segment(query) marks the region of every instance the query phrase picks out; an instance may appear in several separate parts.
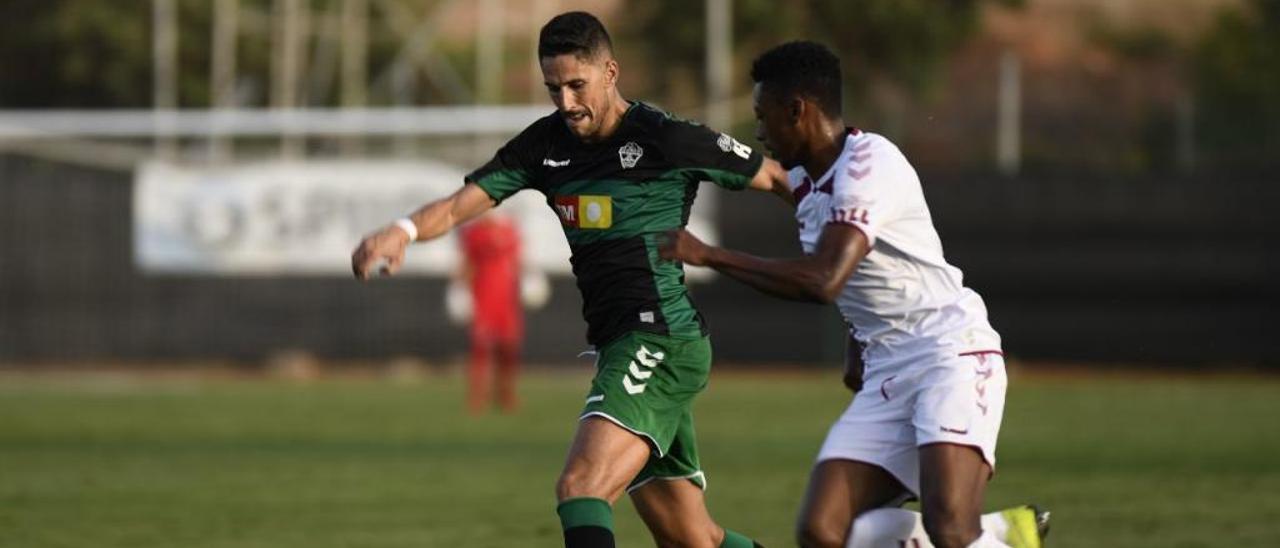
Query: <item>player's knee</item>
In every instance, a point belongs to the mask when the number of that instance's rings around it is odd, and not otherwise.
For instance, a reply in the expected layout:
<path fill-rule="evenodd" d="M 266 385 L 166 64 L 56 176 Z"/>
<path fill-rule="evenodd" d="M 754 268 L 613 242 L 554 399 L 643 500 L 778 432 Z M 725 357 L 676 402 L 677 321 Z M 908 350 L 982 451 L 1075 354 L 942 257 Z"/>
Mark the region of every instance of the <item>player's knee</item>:
<path fill-rule="evenodd" d="M 926 512 L 923 517 L 923 525 L 930 540 L 936 548 L 964 548 L 973 542 L 981 533 L 980 526 L 965 519 L 955 512 L 937 511 L 935 512 Z"/>
<path fill-rule="evenodd" d="M 805 548 L 844 548 L 849 525 L 837 523 L 832 520 L 826 520 L 816 517 L 802 516 L 797 525 L 796 538 L 798 545 Z"/>
<path fill-rule="evenodd" d="M 556 480 L 556 497 L 557 501 L 564 501 L 571 498 L 589 496 L 586 493 L 586 482 L 580 473 L 567 470 Z"/>
<path fill-rule="evenodd" d="M 588 467 L 572 466 L 562 472 L 556 484 L 556 491 L 557 499 L 561 501 L 571 498 L 587 497 L 598 498 L 612 501 L 617 495 L 618 486 L 610 486 L 607 482 L 607 476 L 599 470 L 593 470 Z"/>

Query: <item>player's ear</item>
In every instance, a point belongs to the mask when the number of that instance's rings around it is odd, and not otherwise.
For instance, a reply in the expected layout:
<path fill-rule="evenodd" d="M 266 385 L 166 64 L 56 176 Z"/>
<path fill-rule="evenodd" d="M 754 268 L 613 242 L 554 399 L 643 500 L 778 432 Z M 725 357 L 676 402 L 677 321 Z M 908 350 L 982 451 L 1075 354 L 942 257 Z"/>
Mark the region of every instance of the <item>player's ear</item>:
<path fill-rule="evenodd" d="M 802 97 L 792 97 L 788 102 L 787 107 L 787 111 L 790 121 L 794 124 L 800 123 L 803 119 L 807 110 L 810 106 Z"/>
<path fill-rule="evenodd" d="M 604 63 L 604 73 L 606 84 L 611 87 L 616 85 L 620 71 L 620 67 L 616 60 L 612 58 L 607 58 Z"/>

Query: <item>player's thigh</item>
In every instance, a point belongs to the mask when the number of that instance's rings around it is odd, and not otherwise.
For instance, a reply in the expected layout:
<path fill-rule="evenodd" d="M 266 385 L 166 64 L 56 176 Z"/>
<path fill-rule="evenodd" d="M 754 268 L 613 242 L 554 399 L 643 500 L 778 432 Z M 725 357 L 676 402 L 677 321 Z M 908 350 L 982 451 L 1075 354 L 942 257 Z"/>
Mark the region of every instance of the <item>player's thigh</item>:
<path fill-rule="evenodd" d="M 854 460 L 831 459 L 820 461 L 812 470 L 797 524 L 797 537 L 802 545 L 827 545 L 837 541 L 842 544 L 853 521 L 861 513 L 899 501 L 908 491 L 894 476 L 879 466 Z"/>
<path fill-rule="evenodd" d="M 638 435 L 606 419 L 596 416 L 583 418 L 579 423 L 565 465 L 556 487 L 558 501 L 579 497 L 599 498 L 612 502 L 616 500 L 649 459 L 651 452 L 649 444 Z"/>
<path fill-rule="evenodd" d="M 977 447 L 948 443 L 933 443 L 920 447 L 921 506 L 926 526 L 932 536 L 939 530 L 960 531 L 967 535 L 980 530 L 980 518 L 986 486 L 991 475 L 991 468 Z"/>
<path fill-rule="evenodd" d="M 716 547 L 723 540 L 724 532 L 712 519 L 706 507 L 702 488 L 688 479 L 655 479 L 630 492 L 633 504 L 651 532 L 657 545 L 666 548 L 677 548 Z"/>

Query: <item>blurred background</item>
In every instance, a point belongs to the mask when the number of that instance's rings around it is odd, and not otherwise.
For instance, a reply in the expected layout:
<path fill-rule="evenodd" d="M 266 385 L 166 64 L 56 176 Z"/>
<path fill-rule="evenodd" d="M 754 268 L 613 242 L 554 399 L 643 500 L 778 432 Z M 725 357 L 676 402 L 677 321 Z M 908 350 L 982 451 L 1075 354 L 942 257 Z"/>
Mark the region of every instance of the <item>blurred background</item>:
<path fill-rule="evenodd" d="M 416 275 L 362 286 L 347 279 L 347 255 L 359 236 L 447 191 L 525 124 L 551 110 L 534 57 L 537 30 L 552 14 L 571 9 L 592 9 L 610 28 L 623 69 L 622 92 L 753 141 L 748 68 L 753 57 L 783 40 L 807 38 L 826 42 L 843 58 L 849 121 L 898 142 L 919 171 L 949 258 L 986 299 L 1011 356 L 1033 360 L 1182 364 L 1274 365 L 1280 353 L 1267 321 L 1280 302 L 1275 179 L 1280 167 L 1280 3 L 1263 0 L 1050 0 L 863 2 L 481 0 L 165 0 L 125 2 L 9 0 L 0 11 L 0 362 L 204 359 L 257 360 L 285 350 L 338 359 L 414 356 L 437 361 L 463 352 L 461 331 L 442 315 L 446 278 L 457 252 L 451 240 L 413 248 Z M 837 363 L 841 328 L 832 310 L 762 298 L 722 277 L 694 286 L 727 363 Z M 537 363 L 565 362 L 584 346 L 579 297 L 566 268 L 567 247 L 538 197 L 526 196 L 516 210 L 537 263 L 552 274 L 552 300 L 530 316 L 526 356 Z M 731 246 L 767 255 L 798 254 L 789 214 L 763 197 L 707 192 L 694 227 Z"/>
<path fill-rule="evenodd" d="M 439 361 L 462 351 L 442 311 L 444 275 L 453 267 L 455 245 L 446 241 L 413 249 L 422 278 L 409 277 L 362 286 L 346 279 L 346 254 L 360 235 L 452 187 L 518 129 L 550 109 L 533 54 L 540 25 L 560 10 L 592 9 L 612 31 L 623 68 L 622 92 L 751 140 L 749 62 L 769 46 L 797 37 L 824 41 L 843 57 L 850 122 L 898 142 L 920 172 L 949 257 L 985 297 L 1011 356 L 1030 359 L 1113 362 L 1275 364 L 1280 346 L 1265 330 L 1280 293 L 1274 241 L 1280 226 L 1266 204 L 1275 202 L 1280 128 L 1280 4 L 1258 0 L 1189 0 L 880 2 L 652 1 L 165 0 L 129 2 L 11 0 L 0 11 L 0 361 L 210 359 L 256 360 L 286 350 L 331 358 L 414 356 Z M 721 277 L 694 288 L 719 340 L 718 356 L 736 363 L 835 363 L 840 351 L 840 326 L 829 309 L 763 299 Z M 552 303 L 532 316 L 526 355 L 535 362 L 562 362 L 584 346 L 578 296 L 564 265 L 565 249 L 551 216 L 525 195 L 526 239 L 554 276 Z M 701 221 L 727 245 L 774 256 L 797 254 L 790 215 L 761 197 L 705 192 Z M 793 344 L 776 344 L 785 330 Z"/>
<path fill-rule="evenodd" d="M 613 34 L 624 95 L 706 123 L 754 147 L 748 66 L 757 54 L 787 39 L 819 39 L 843 57 L 846 120 L 896 141 L 917 168 L 948 258 L 985 299 L 1010 359 L 1011 384 L 989 509 L 1033 501 L 1054 511 L 1052 547 L 1280 546 L 1280 376 L 1280 338 L 1272 333 L 1280 303 L 1280 42 L 1280 2 L 1272 0 L 600 0 L 2 0 L 0 4 L 0 547 L 560 546 L 551 491 L 592 371 L 575 288 L 559 223 L 536 192 L 523 192 L 501 206 L 522 230 L 525 268 L 546 275 L 541 306 L 526 310 L 524 358 L 532 370 L 497 415 L 467 396 L 468 330 L 455 320 L 460 243 L 455 235 L 411 248 L 406 274 L 361 285 L 350 278 L 349 254 L 362 235 L 447 192 L 526 124 L 552 111 L 534 56 L 537 30 L 554 14 L 577 8 L 595 12 Z M 834 309 L 769 299 L 723 277 L 691 273 L 693 293 L 715 336 L 713 385 L 697 402 L 700 449 L 712 480 L 707 500 L 718 520 L 771 546 L 787 546 L 809 466 L 827 427 L 850 399 L 838 380 L 844 331 Z M 695 233 L 759 255 L 798 256 L 792 213 L 771 197 L 707 188 L 690 223 Z M 643 545 L 648 537 L 624 499 L 616 513 L 621 546 Z"/>

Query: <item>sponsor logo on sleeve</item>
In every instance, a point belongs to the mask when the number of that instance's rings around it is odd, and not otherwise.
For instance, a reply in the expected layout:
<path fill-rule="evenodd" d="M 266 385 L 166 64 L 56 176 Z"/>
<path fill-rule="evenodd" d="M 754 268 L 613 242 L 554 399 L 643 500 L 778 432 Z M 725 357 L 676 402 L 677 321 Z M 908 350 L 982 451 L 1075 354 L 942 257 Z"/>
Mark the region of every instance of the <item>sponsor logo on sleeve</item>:
<path fill-rule="evenodd" d="M 734 139 L 727 134 L 721 133 L 718 139 L 717 144 L 723 152 L 728 152 L 732 150 L 732 146 Z"/>
<path fill-rule="evenodd" d="M 717 141 L 717 145 L 722 151 L 727 153 L 732 151 L 736 155 L 744 159 L 749 159 L 752 149 L 733 138 L 727 134 L 721 133 Z"/>

